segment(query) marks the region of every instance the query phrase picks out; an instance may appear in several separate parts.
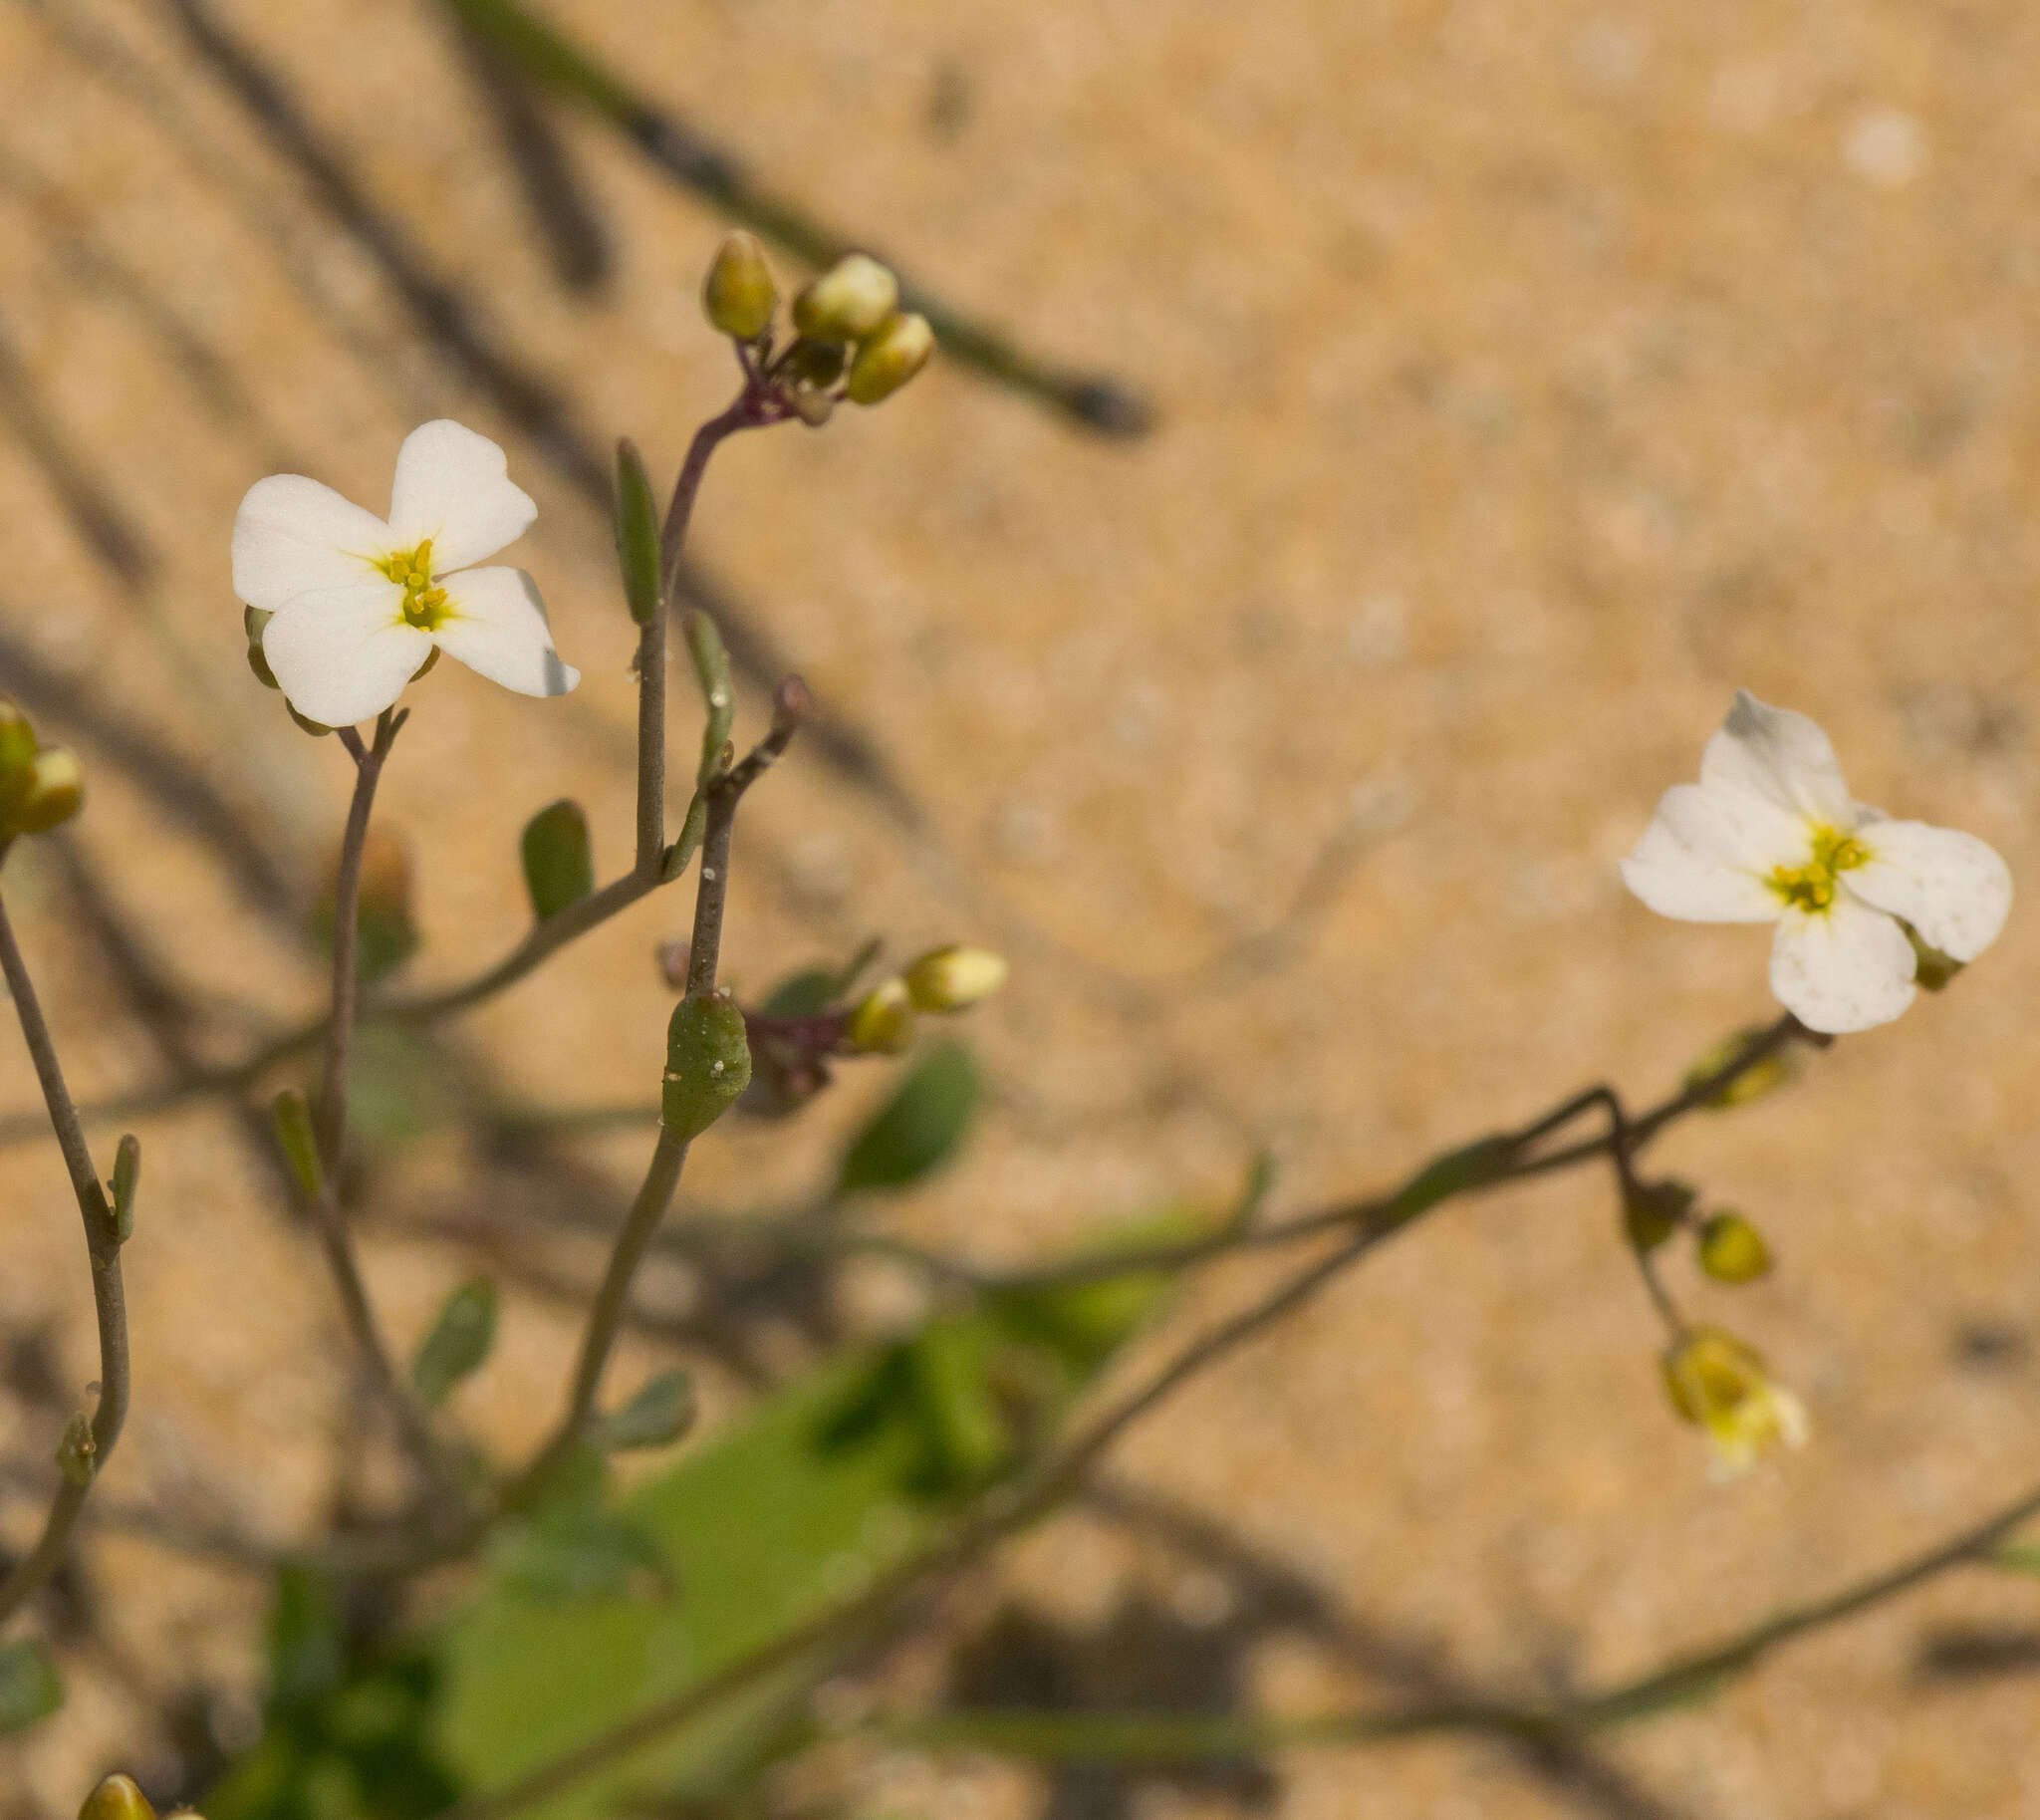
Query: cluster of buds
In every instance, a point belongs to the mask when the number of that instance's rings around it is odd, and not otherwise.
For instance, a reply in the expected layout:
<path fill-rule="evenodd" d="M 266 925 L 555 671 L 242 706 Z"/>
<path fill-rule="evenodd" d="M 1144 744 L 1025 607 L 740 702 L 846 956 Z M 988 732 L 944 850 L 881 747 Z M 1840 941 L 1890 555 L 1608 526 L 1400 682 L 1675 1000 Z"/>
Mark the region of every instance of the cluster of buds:
<path fill-rule="evenodd" d="M 49 832 L 76 814 L 82 805 L 83 781 L 81 768 L 75 756 L 67 749 L 41 746 L 29 719 L 11 702 L 0 700 L 0 848 L 19 835 Z"/>
<path fill-rule="evenodd" d="M 1641 1253 L 1654 1252 L 1681 1230 L 1691 1233 L 1698 1267 L 1713 1280 L 1732 1285 L 1750 1282 L 1768 1274 L 1773 1265 L 1769 1247 L 1758 1229 L 1742 1213 L 1726 1207 L 1701 1216 L 1697 1211 L 1698 1192 L 1688 1183 L 1669 1178 L 1633 1184 L 1624 1192 L 1624 1229 L 1631 1246 Z"/>
<path fill-rule="evenodd" d="M 821 994 L 827 1001 L 746 1010 L 744 1016 L 754 1067 L 743 1109 L 767 1116 L 782 1116 L 798 1109 L 830 1083 L 832 1059 L 864 1055 L 897 1055 L 911 1044 L 918 1016 L 960 1013 L 1000 990 L 1008 974 L 1008 964 L 1002 955 L 983 947 L 949 944 L 925 952 L 901 971 L 851 997 L 857 966 Z"/>
<path fill-rule="evenodd" d="M 704 281 L 703 306 L 710 325 L 736 343 L 748 374 L 780 398 L 787 409 L 812 427 L 826 423 L 841 398 L 866 406 L 881 403 L 916 376 L 934 351 L 933 331 L 924 316 L 900 310 L 897 279 L 886 266 L 864 254 L 847 255 L 803 288 L 794 298 L 791 312 L 796 335 L 782 347 L 776 345 L 780 295 L 761 246 L 753 235 L 738 230 L 725 237 Z"/>

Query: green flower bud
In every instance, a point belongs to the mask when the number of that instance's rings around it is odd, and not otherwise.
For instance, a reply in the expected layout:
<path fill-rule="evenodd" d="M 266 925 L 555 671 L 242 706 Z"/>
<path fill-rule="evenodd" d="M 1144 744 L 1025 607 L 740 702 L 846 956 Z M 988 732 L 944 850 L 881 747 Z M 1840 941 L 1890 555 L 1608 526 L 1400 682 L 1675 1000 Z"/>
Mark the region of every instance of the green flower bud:
<path fill-rule="evenodd" d="M 1697 1257 L 1703 1272 L 1723 1283 L 1740 1284 L 1762 1277 L 1772 1269 L 1772 1257 L 1759 1231 L 1739 1213 L 1725 1210 L 1706 1219 L 1699 1228 L 1697 1239 Z"/>
<path fill-rule="evenodd" d="M 732 998 L 719 992 L 709 997 L 680 999 L 669 1022 L 667 1063 L 662 1085 L 661 1118 L 668 1135 L 685 1144 L 712 1126 L 749 1085 L 752 1066 L 743 1014 Z"/>
<path fill-rule="evenodd" d="M 896 315 L 860 346 L 849 373 L 847 395 L 853 402 L 868 406 L 881 402 L 913 379 L 929 361 L 935 346 L 932 329 L 924 317 L 911 313 Z"/>
<path fill-rule="evenodd" d="M 795 342 L 786 353 L 783 372 L 787 378 L 804 387 L 826 391 L 844 373 L 845 353 L 842 346 L 826 341 L 802 339 Z"/>
<path fill-rule="evenodd" d="M 846 1032 L 849 1043 L 857 1052 L 892 1055 L 903 1052 L 911 1041 L 914 1023 L 914 1006 L 908 987 L 902 979 L 892 977 L 872 990 L 853 1008 Z"/>
<path fill-rule="evenodd" d="M 924 953 L 906 969 L 903 979 L 913 1006 L 918 1011 L 941 1013 L 965 1008 L 1000 990 L 1009 974 L 1008 963 L 1003 956 L 989 949 L 950 943 Z"/>
<path fill-rule="evenodd" d="M 891 270 L 865 254 L 851 254 L 806 286 L 796 297 L 793 308 L 795 322 L 802 334 L 826 341 L 859 342 L 877 331 L 897 308 L 898 284 Z"/>
<path fill-rule="evenodd" d="M 1683 1181 L 1667 1180 L 1639 1183 L 1624 1196 L 1624 1227 L 1630 1243 L 1641 1252 L 1650 1252 L 1667 1241 L 1688 1216 L 1696 1198 L 1695 1190 Z"/>
<path fill-rule="evenodd" d="M 771 329 L 778 302 L 777 288 L 760 242 L 749 232 L 738 230 L 728 234 L 719 247 L 706 276 L 703 289 L 703 308 L 709 323 L 720 333 L 740 341 L 756 341 Z"/>
<path fill-rule="evenodd" d="M 76 815 L 83 804 L 83 772 L 75 756 L 63 748 L 48 748 L 37 753 L 30 769 L 27 787 L 19 796 L 8 818 L 15 833 L 34 834 L 50 831 Z"/>
<path fill-rule="evenodd" d="M 87 1798 L 79 1812 L 79 1820 L 156 1820 L 156 1812 L 136 1783 L 126 1774 L 112 1774 L 103 1779 Z"/>

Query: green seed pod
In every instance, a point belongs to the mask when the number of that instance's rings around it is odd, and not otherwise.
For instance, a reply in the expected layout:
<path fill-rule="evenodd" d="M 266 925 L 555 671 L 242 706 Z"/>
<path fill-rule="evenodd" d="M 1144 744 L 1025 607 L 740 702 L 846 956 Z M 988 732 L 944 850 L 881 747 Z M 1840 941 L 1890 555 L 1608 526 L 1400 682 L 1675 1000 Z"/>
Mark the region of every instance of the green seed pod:
<path fill-rule="evenodd" d="M 711 1127 L 750 1084 L 752 1065 L 742 1010 L 725 993 L 701 998 L 685 997 L 676 1005 L 669 1024 L 667 1063 L 662 1085 L 661 1118 L 668 1135 L 685 1144 Z"/>
<path fill-rule="evenodd" d="M 86 1799 L 79 1812 L 79 1820 L 156 1820 L 156 1812 L 136 1783 L 126 1774 L 112 1774 L 103 1779 Z"/>
<path fill-rule="evenodd" d="M 821 341 L 858 342 L 876 332 L 896 310 L 898 293 L 896 277 L 885 266 L 865 254 L 851 254 L 806 286 L 796 297 L 793 308 L 794 320 L 801 333 Z"/>
<path fill-rule="evenodd" d="M 710 324 L 720 333 L 745 343 L 759 339 L 771 329 L 778 302 L 777 289 L 761 244 L 754 235 L 739 229 L 728 234 L 719 247 L 706 276 L 703 289 L 703 310 Z"/>
<path fill-rule="evenodd" d="M 916 314 L 898 314 L 888 321 L 878 332 L 860 346 L 849 372 L 846 394 L 855 403 L 868 406 L 877 404 L 903 387 L 919 373 L 934 352 L 934 334 L 925 318 Z"/>
<path fill-rule="evenodd" d="M 83 772 L 75 756 L 63 748 L 48 748 L 37 753 L 31 766 L 28 786 L 14 805 L 9 820 L 16 832 L 27 834 L 45 833 L 75 816 L 83 804 Z"/>
<path fill-rule="evenodd" d="M 1696 1248 L 1699 1265 L 1708 1276 L 1725 1283 L 1740 1284 L 1761 1278 L 1773 1267 L 1768 1246 L 1756 1228 L 1739 1213 L 1725 1210 L 1706 1219 L 1699 1229 Z"/>

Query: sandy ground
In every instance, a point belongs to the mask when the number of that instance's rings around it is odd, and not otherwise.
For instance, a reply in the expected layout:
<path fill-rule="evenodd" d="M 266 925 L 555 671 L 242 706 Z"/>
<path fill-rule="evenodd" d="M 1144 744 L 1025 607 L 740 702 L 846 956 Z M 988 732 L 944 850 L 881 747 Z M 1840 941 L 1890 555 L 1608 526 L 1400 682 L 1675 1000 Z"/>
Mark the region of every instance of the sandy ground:
<path fill-rule="evenodd" d="M 1284 1162 L 1278 1211 L 1390 1179 L 1425 1153 L 1604 1077 L 1650 1097 L 1716 1036 L 1768 1014 L 1759 932 L 1661 923 L 1624 895 L 1613 866 L 1742 685 L 1822 719 L 1867 801 L 1979 832 L 2033 876 L 2036 379 L 2040 20 L 2001 2 L 1632 9 L 1580 0 L 1113 0 L 552 1 L 551 10 L 790 190 L 1056 357 L 1125 374 L 1159 405 L 1152 437 L 1103 442 L 952 369 L 882 411 L 736 444 L 711 475 L 696 546 L 837 709 L 866 728 L 926 819 L 918 836 L 810 752 L 775 775 L 746 814 L 728 954 L 742 982 L 883 931 L 898 950 L 968 934 L 1014 953 L 1014 986 L 976 1025 L 1002 1099 L 968 1166 L 900 1209 L 900 1229 L 980 1258 L 1020 1258 L 1182 1190 L 1219 1193 L 1263 1144 Z M 1814 1061 L 1790 1094 L 1675 1135 L 1664 1154 L 1773 1233 L 1780 1270 L 1744 1292 L 1675 1286 L 1762 1345 L 1811 1406 L 1810 1450 L 1724 1488 L 1661 1401 L 1653 1317 L 1614 1238 L 1606 1183 L 1575 1177 L 1446 1212 L 1170 1407 L 1121 1449 L 1119 1484 L 1204 1513 L 1346 1612 L 1359 1649 L 1241 1623 L 1238 1585 L 1098 1515 L 1055 1525 L 1012 1553 L 1008 1585 L 1072 1636 L 1156 1625 L 1285 1710 L 1407 1690 L 1399 1660 L 1493 1693 L 1592 1686 L 1927 1544 L 2033 1479 L 2040 1340 L 2032 1211 L 2040 934 L 2018 912 L 1996 952 L 1946 995 Z M 10 434 L 0 441 L 0 628 L 115 725 L 164 742 L 252 821 L 300 891 L 338 830 L 347 767 L 247 678 L 225 557 L 234 503 L 257 475 L 296 467 L 376 505 L 404 430 L 445 411 L 502 437 L 542 516 L 524 548 L 583 689 L 536 707 L 442 665 L 390 765 L 382 814 L 414 854 L 427 980 L 461 975 L 517 936 L 516 830 L 540 802 L 579 795 L 612 867 L 629 841 L 630 648 L 600 517 L 443 358 L 152 4 L 26 0 L 0 11 L 0 311 Z M 1294 1758 L 1266 1785 L 1143 1789 L 1142 1818 L 1263 1801 L 1285 1816 L 1980 1820 L 2040 1814 L 2040 1585 L 1972 1574 L 1788 1652 L 1707 1707 L 1607 1738 L 1570 1770 L 1459 1740 Z M 720 224 L 591 128 L 569 134 L 618 249 L 611 292 L 576 301 L 552 282 L 470 83 L 428 8 L 386 0 L 221 7 L 500 343 L 559 386 L 594 443 L 629 430 L 667 471 L 729 376 L 690 299 Z M 129 1257 L 137 1410 L 103 1496 L 211 1498 L 266 1535 L 307 1534 L 332 1493 L 343 1394 L 328 1285 L 227 1113 L 150 1118 L 142 1228 Z M 127 1539 L 92 1553 L 112 1652 L 68 1645 L 74 1702 L 0 1766 L 0 1807 L 53 1815 L 130 1745 L 138 1690 L 247 1687 L 257 1585 Z M 160 964 L 218 1015 L 196 1040 L 211 1055 L 317 996 L 304 954 L 99 742 L 78 735 L 94 780 L 78 843 Z M 503 1093 L 585 1104 L 648 1096 L 665 1008 L 646 954 L 681 918 L 673 897 L 623 917 L 456 1032 Z M 48 854 L 19 853 L 6 884 L 83 1095 L 160 1078 L 163 1066 Z M 82 1254 L 52 1145 L 6 1154 L 0 1317 L 16 1335 L 53 1317 L 68 1395 L 93 1372 Z M 374 1285 L 406 1343 L 473 1255 L 405 1228 L 462 1193 L 459 1148 L 430 1140 L 389 1172 L 364 1230 Z M 720 1206 L 797 1190 L 877 1084 L 866 1074 L 804 1126 L 705 1145 L 694 1192 Z M 553 1407 L 572 1311 L 514 1300 L 502 1355 L 464 1407 L 506 1448 Z M 1035 1798 L 1007 1771 L 897 1767 L 871 1798 L 926 1812 L 1013 1812 Z M 60 1414 L 18 1396 L 0 1406 L 6 1454 L 44 1460 Z M 1328 849 L 1355 856 L 1306 917 L 1287 914 Z M 1951 1639 L 1981 1637 L 1997 1673 L 1933 1674 Z M 1247 1293 L 1244 1274 L 1199 1285 L 1182 1329 Z M 6 1105 L 33 1092 L 19 1046 L 0 1043 Z M 586 1152 L 623 1183 L 638 1138 Z"/>

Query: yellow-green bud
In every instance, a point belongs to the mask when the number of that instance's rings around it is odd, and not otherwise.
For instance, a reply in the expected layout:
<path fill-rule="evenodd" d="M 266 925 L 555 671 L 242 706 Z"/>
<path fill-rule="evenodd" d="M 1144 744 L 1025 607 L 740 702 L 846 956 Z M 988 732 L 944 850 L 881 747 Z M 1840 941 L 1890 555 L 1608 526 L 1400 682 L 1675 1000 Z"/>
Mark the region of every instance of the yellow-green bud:
<path fill-rule="evenodd" d="M 27 787 L 15 803 L 8 820 L 14 832 L 29 834 L 47 832 L 75 816 L 83 803 L 83 772 L 75 756 L 63 748 L 48 748 L 37 753 L 30 769 Z"/>
<path fill-rule="evenodd" d="M 1705 1219 L 1698 1232 L 1697 1257 L 1703 1272 L 1719 1281 L 1732 1284 L 1746 1283 L 1768 1274 L 1773 1264 L 1768 1247 L 1758 1230 L 1740 1213 L 1725 1211 Z"/>
<path fill-rule="evenodd" d="M 898 288 L 894 275 L 884 265 L 864 254 L 850 254 L 802 289 L 793 302 L 794 320 L 801 333 L 819 340 L 838 342 L 862 341 L 881 328 L 897 308 Z"/>
<path fill-rule="evenodd" d="M 13 702 L 0 699 L 0 773 L 12 774 L 24 771 L 33 761 L 38 744 L 31 722 Z"/>
<path fill-rule="evenodd" d="M 911 1041 L 914 1022 L 914 1006 L 905 980 L 890 978 L 868 993 L 851 1012 L 846 1034 L 851 1046 L 859 1052 L 891 1055 L 903 1052 Z"/>
<path fill-rule="evenodd" d="M 1000 990 L 1010 971 L 1005 957 L 989 949 L 952 943 L 928 951 L 911 963 L 902 976 L 913 1006 L 918 1011 L 941 1013 L 964 1009 Z"/>
<path fill-rule="evenodd" d="M 847 395 L 853 402 L 869 406 L 881 402 L 911 381 L 927 363 L 935 347 L 933 331 L 924 317 L 911 313 L 895 315 L 860 347 L 848 375 Z"/>
<path fill-rule="evenodd" d="M 1738 1074 L 1708 1098 L 1703 1104 L 1716 1110 L 1746 1105 L 1764 1097 L 1794 1079 L 1795 1069 L 1789 1050 L 1777 1049 Z M 1752 1026 L 1739 1031 L 1704 1050 L 1685 1072 L 1684 1085 L 1689 1089 L 1717 1074 L 1765 1033 L 1762 1026 Z"/>
<path fill-rule="evenodd" d="M 134 1781 L 125 1774 L 112 1774 L 103 1779 L 86 1799 L 79 1812 L 79 1820 L 156 1820 L 155 1810 Z"/>
<path fill-rule="evenodd" d="M 1796 1448 L 1804 1443 L 1808 1427 L 1804 1408 L 1796 1397 L 1771 1379 L 1762 1354 L 1719 1328 L 1701 1327 L 1689 1331 L 1662 1356 L 1665 1388 L 1679 1416 L 1703 1428 L 1714 1450 L 1718 1469 L 1725 1475 L 1746 1470 L 1760 1454 L 1782 1445 Z"/>
<path fill-rule="evenodd" d="M 682 1143 L 689 1142 L 713 1125 L 750 1084 L 752 1065 L 743 1013 L 731 997 L 720 993 L 700 998 L 681 998 L 669 1021 L 667 1062 L 662 1085 L 661 1118 L 668 1135 Z"/>
<path fill-rule="evenodd" d="M 728 234 L 719 247 L 703 283 L 703 307 L 709 323 L 720 333 L 744 342 L 757 340 L 771 329 L 778 302 L 778 292 L 762 247 L 755 236 L 739 229 Z"/>

